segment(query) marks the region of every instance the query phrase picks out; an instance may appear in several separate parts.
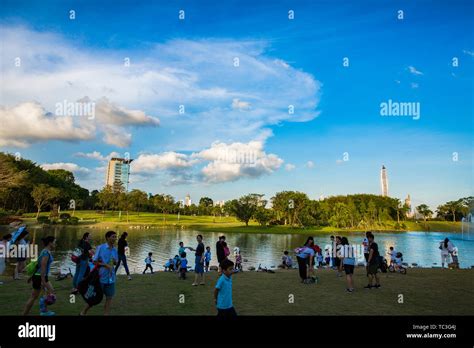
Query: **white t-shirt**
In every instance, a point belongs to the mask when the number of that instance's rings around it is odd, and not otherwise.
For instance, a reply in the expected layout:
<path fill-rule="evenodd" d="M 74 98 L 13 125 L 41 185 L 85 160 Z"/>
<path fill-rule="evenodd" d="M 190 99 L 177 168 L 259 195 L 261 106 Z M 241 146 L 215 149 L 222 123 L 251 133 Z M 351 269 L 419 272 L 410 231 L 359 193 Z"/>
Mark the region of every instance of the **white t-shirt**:
<path fill-rule="evenodd" d="M 367 253 L 369 253 L 369 242 L 367 238 L 364 238 L 363 243 L 362 243 L 364 247 L 364 251 L 365 255 Z"/>

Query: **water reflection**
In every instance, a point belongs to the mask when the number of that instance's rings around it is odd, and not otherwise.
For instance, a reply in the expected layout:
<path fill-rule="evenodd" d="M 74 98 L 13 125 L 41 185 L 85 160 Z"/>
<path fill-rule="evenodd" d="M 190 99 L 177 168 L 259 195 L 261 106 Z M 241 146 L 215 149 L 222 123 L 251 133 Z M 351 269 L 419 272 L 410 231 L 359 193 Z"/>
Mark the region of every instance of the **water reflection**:
<path fill-rule="evenodd" d="M 215 244 L 222 233 L 212 232 L 201 232 L 188 230 L 156 228 L 143 230 L 116 230 L 119 234 L 125 231 L 129 233 L 128 241 L 130 248 L 130 255 L 128 259 L 129 268 L 132 273 L 142 272 L 145 266 L 144 260 L 149 252 L 153 252 L 153 256 L 156 261 L 153 267 L 157 270 L 163 270 L 163 266 L 167 259 L 172 258 L 178 253 L 179 242 L 183 241 L 185 246 L 197 247 L 196 234 L 202 234 L 204 238 L 204 244 L 211 247 L 212 257 L 211 265 L 216 265 Z M 461 235 L 456 234 L 433 232 L 408 232 L 404 233 L 378 233 L 375 238 L 381 253 L 385 255 L 390 246 L 403 253 L 404 262 L 411 264 L 415 263 L 423 267 L 431 267 L 435 265 L 440 265 L 440 252 L 438 248 L 440 242 L 447 237 L 458 247 L 459 252 L 460 266 L 464 268 L 474 265 L 474 241 L 461 240 Z M 228 233 L 227 242 L 232 253 L 234 247 L 239 247 L 244 261 L 244 270 L 251 266 L 256 267 L 260 264 L 267 267 L 277 266 L 280 262 L 283 251 L 288 250 L 292 256 L 295 248 L 303 245 L 307 238 L 308 234 L 262 234 Z M 47 235 L 54 235 L 57 239 L 57 247 L 52 271 L 60 269 L 64 272 L 70 269 L 74 271 L 75 266 L 70 259 L 71 252 L 76 246 L 83 233 L 90 231 L 94 247 L 103 243 L 106 230 L 59 226 L 30 229 L 29 241 L 39 242 L 41 238 Z M 365 233 L 351 233 L 337 233 L 348 238 L 350 243 L 360 247 Z M 330 243 L 330 233 L 321 233 L 314 236 L 315 243 L 323 248 Z M 188 251 L 188 258 L 190 265 L 194 267 L 194 252 Z M 0 233 L 6 233 L 8 229 L 2 228 Z M 123 266 L 118 273 L 124 273 Z M 363 260 L 362 255 L 359 261 Z"/>

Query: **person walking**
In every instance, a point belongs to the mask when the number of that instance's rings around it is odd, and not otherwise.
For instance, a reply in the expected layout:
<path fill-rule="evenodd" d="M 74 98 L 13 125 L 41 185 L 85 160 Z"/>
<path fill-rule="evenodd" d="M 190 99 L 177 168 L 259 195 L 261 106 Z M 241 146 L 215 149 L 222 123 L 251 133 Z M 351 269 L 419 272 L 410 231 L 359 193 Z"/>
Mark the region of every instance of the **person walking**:
<path fill-rule="evenodd" d="M 123 232 L 120 237 L 118 241 L 118 246 L 117 250 L 118 254 L 118 261 L 115 270 L 116 273 L 122 262 L 126 272 L 128 280 L 132 280 L 132 278 L 130 274 L 127 262 L 126 249 L 128 248 L 128 244 L 127 240 L 128 234 L 127 232 Z"/>
<path fill-rule="evenodd" d="M 71 290 L 71 294 L 76 294 L 78 291 L 78 285 L 83 279 L 89 267 L 90 251 L 92 248 L 90 242 L 90 233 L 86 231 L 81 239 L 78 244 L 78 248 L 81 250 L 81 254 L 77 263 L 76 264 L 76 270 L 73 279 L 73 289 Z"/>
<path fill-rule="evenodd" d="M 48 278 L 50 272 L 50 268 L 53 261 L 52 251 L 55 247 L 55 239 L 53 236 L 49 236 L 42 239 L 44 247 L 39 256 L 37 261 L 36 272 L 28 279 L 28 283 L 32 283 L 33 291 L 24 308 L 23 315 L 28 315 L 33 305 L 40 295 L 43 290 L 49 295 L 55 295 L 55 291 Z M 40 316 L 51 316 L 56 314 L 46 308 L 46 296 L 40 299 Z"/>
<path fill-rule="evenodd" d="M 104 308 L 104 315 L 109 315 L 110 313 L 113 298 L 115 295 L 115 290 L 116 274 L 114 268 L 118 260 L 118 253 L 115 245 L 117 238 L 116 232 L 112 231 L 108 231 L 105 236 L 106 242 L 98 247 L 93 258 L 95 265 L 99 267 L 99 272 L 100 282 L 103 293 L 106 298 Z M 80 314 L 81 315 L 86 315 L 88 311 L 92 306 L 87 304 Z"/>

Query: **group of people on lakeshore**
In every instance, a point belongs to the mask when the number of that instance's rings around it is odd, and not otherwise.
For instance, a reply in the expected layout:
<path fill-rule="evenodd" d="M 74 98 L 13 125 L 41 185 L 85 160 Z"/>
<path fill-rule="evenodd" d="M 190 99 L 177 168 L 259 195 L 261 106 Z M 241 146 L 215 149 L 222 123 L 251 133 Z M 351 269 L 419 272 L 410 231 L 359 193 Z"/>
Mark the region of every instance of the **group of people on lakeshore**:
<path fill-rule="evenodd" d="M 105 242 L 93 249 L 90 233 L 84 233 L 75 252 L 70 256 L 77 266 L 73 277 L 71 294 L 81 294 L 86 300 L 87 283 L 92 284 L 91 277 L 94 273 L 101 292 L 105 298 L 104 314 L 109 315 L 116 290 L 116 274 L 122 264 L 128 280 L 132 280 L 127 261 L 128 245 L 127 238 L 129 233 L 123 232 L 118 239 L 116 231 L 108 231 L 105 235 Z M 316 284 L 318 280 L 315 274 L 315 269 L 323 267 L 335 270 L 337 277 L 342 277 L 344 272 L 346 279 L 346 291 L 351 294 L 355 289 L 353 277 L 358 258 L 356 245 L 351 245 L 347 237 L 331 236 L 330 243 L 324 250 L 315 243 L 313 237 L 308 237 L 303 246 L 294 250 L 299 276 L 303 284 Z M 48 236 L 42 239 L 43 248 L 37 259 L 25 265 L 26 257 L 18 257 L 13 277 L 20 280 L 19 275 L 25 270 L 32 287 L 32 293 L 25 305 L 23 314 L 27 315 L 39 297 L 40 315 L 45 316 L 56 315 L 47 308 L 56 302 L 56 293 L 49 279 L 56 241 L 55 236 Z M 232 301 L 232 275 L 242 270 L 242 256 L 238 247 L 234 248 L 235 263 L 229 259 L 231 253 L 224 236 L 220 236 L 215 246 L 219 277 L 214 288 L 214 295 L 218 316 L 237 316 Z M 194 279 L 192 286 L 206 286 L 204 274 L 210 271 L 210 263 L 212 259 L 211 247 L 204 244 L 203 236 L 199 234 L 196 238 L 197 244 L 195 248 L 179 243 L 178 254 L 168 260 L 164 266 L 165 271 L 177 272 L 179 279 L 185 280 L 189 265 L 186 251 L 194 252 Z M 365 289 L 377 289 L 381 287 L 379 273 L 384 261 L 373 232 L 367 232 L 361 244 L 365 261 L 365 270 L 368 280 Z M 14 233 L 3 236 L 0 244 L 4 249 L 14 245 L 21 247 L 28 244 L 26 240 L 29 231 L 24 226 Z M 438 247 L 441 251 L 442 267 L 448 263 L 450 255 L 454 264 L 458 264 L 457 249 L 447 237 Z M 396 269 L 403 267 L 403 255 L 391 246 L 386 254 L 390 256 L 390 265 Z M 281 268 L 294 269 L 294 261 L 289 251 L 283 251 Z M 153 274 L 153 253 L 149 251 L 143 274 L 149 270 Z M 80 315 L 86 315 L 93 305 L 87 302 Z M 0 275 L 5 269 L 4 257 L 0 262 Z"/>

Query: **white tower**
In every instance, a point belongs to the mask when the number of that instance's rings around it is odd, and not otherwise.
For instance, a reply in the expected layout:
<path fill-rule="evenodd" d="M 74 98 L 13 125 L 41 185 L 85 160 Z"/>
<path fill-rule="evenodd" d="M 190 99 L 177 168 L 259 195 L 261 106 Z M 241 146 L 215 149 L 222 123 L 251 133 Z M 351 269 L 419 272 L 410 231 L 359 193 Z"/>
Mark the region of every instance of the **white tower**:
<path fill-rule="evenodd" d="M 388 196 L 388 178 L 387 171 L 384 165 L 383 164 L 381 171 L 381 195 L 385 197 Z"/>

